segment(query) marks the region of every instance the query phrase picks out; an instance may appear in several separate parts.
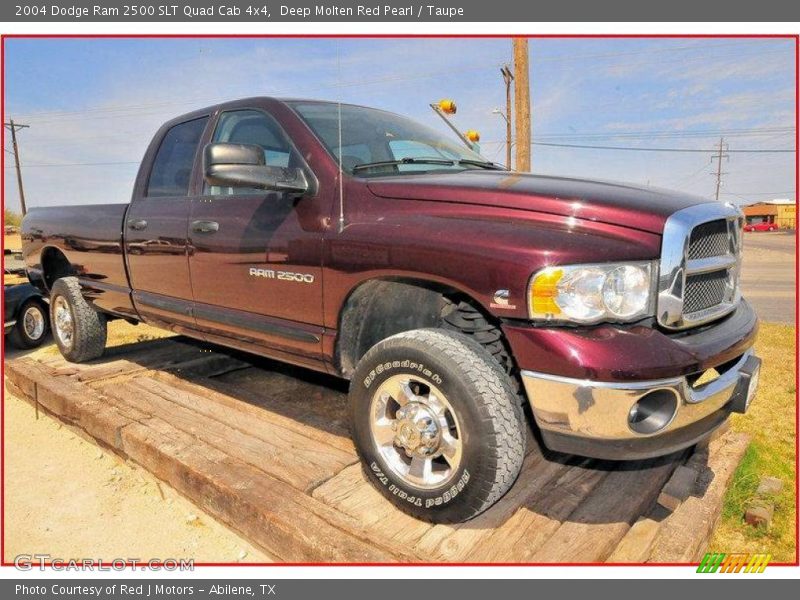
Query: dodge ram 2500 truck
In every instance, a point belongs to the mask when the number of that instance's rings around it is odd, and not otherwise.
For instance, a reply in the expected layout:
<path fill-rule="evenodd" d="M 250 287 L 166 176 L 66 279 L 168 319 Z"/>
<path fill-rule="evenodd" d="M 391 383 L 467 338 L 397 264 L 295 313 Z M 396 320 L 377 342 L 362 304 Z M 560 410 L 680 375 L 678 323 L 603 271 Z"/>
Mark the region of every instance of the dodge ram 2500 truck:
<path fill-rule="evenodd" d="M 403 117 L 376 109 L 317 101 L 250 98 L 196 111 L 168 122 L 157 132 L 141 163 L 130 203 L 33 209 L 23 221 L 24 255 L 30 280 L 50 296 L 51 323 L 60 352 L 70 361 L 94 360 L 104 352 L 107 320 L 118 319 L 160 326 L 188 336 L 266 356 L 350 379 L 351 432 L 369 480 L 388 498 L 407 513 L 435 522 L 462 522 L 490 507 L 514 484 L 526 453 L 526 418 L 550 450 L 606 459 L 635 459 L 667 454 L 700 442 L 735 412 L 745 412 L 756 389 L 760 361 L 751 353 L 758 319 L 739 291 L 743 217 L 736 207 L 663 190 L 505 171 L 459 143 Z"/>

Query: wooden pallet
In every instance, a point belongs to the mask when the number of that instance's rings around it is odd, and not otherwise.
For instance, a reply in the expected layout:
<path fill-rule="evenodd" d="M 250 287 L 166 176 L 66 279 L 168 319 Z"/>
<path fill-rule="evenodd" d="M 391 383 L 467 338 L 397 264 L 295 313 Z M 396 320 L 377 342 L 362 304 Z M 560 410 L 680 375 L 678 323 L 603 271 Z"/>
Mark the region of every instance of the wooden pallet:
<path fill-rule="evenodd" d="M 363 477 L 346 425 L 346 385 L 337 380 L 262 359 L 237 355 L 179 338 L 119 346 L 91 364 L 73 365 L 56 356 L 40 353 L 6 362 L 7 387 L 39 409 L 81 430 L 98 443 L 145 468 L 272 555 L 288 562 L 648 562 L 696 561 L 701 554 L 718 518 L 724 492 L 747 446 L 747 438 L 729 432 L 701 448 L 664 458 L 630 463 L 617 463 L 543 454 L 532 440 L 519 480 L 496 506 L 472 521 L 455 526 L 426 524 L 394 509 Z M 670 514 L 655 502 L 677 467 L 682 465 L 697 470 L 699 483 Z"/>

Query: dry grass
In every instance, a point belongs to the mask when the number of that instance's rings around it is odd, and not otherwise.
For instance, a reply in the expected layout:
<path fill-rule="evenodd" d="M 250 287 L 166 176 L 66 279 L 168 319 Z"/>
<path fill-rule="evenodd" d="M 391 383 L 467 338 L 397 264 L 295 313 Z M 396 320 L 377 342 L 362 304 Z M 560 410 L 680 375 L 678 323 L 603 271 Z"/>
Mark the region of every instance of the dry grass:
<path fill-rule="evenodd" d="M 122 345 L 175 336 L 172 332 L 143 324 L 133 325 L 121 320 L 118 320 L 108 323 L 108 330 L 107 347 L 113 347 Z M 51 344 L 38 351 L 41 355 L 60 355 L 58 348 L 55 344 Z"/>
<path fill-rule="evenodd" d="M 4 274 L 4 285 L 16 285 L 21 284 L 28 283 L 28 279 L 25 275 L 9 274 Z"/>
<path fill-rule="evenodd" d="M 732 422 L 733 430 L 749 433 L 752 441 L 726 495 L 722 517 L 708 550 L 719 552 L 763 552 L 771 554 L 773 562 L 795 562 L 796 556 L 795 521 L 796 517 L 795 460 L 795 449 L 796 382 L 795 377 L 796 327 L 770 323 L 762 323 L 756 350 L 763 361 L 759 390 L 747 415 L 734 415 Z M 775 514 L 770 528 L 755 528 L 744 523 L 743 518 L 744 512 L 753 498 L 760 480 L 764 476 L 779 477 L 784 483 L 782 492 L 775 500 Z"/>
<path fill-rule="evenodd" d="M 5 234 L 3 246 L 11 250 L 20 250 L 22 247 L 21 237 L 19 233 L 12 234 Z"/>

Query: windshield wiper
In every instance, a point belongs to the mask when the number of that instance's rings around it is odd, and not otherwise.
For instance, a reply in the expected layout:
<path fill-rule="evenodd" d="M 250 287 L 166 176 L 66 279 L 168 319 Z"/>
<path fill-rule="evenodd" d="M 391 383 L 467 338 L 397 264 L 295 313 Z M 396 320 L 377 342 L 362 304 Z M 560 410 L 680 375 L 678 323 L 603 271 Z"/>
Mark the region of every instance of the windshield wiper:
<path fill-rule="evenodd" d="M 405 164 L 426 164 L 452 166 L 456 166 L 458 162 L 453 160 L 433 158 L 421 158 L 408 157 L 396 160 L 381 161 L 359 164 L 352 168 L 352 172 L 369 169 L 391 166 L 397 166 Z"/>
<path fill-rule="evenodd" d="M 490 161 L 481 161 L 470 159 L 461 159 L 457 161 L 457 164 L 462 165 L 471 165 L 493 170 L 506 170 L 497 164 Z"/>

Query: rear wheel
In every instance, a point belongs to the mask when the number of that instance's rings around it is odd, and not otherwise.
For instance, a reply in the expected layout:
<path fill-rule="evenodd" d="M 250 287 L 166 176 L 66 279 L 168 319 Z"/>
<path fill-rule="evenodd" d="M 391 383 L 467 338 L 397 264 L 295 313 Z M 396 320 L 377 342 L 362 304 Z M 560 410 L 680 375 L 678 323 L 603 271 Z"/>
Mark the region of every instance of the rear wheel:
<path fill-rule="evenodd" d="M 78 280 L 74 277 L 66 277 L 57 280 L 52 287 L 50 301 L 51 322 L 55 340 L 63 356 L 71 362 L 85 362 L 101 356 L 105 348 L 107 335 L 106 318 L 91 307 L 83 297 Z"/>
<path fill-rule="evenodd" d="M 48 319 L 46 309 L 41 302 L 34 300 L 28 300 L 20 309 L 17 322 L 10 334 L 10 341 L 17 347 L 27 349 L 37 347 L 42 344 L 47 332 L 48 326 Z"/>
<path fill-rule="evenodd" d="M 463 334 L 439 329 L 421 329 L 398 334 L 376 344 L 357 365 L 351 384 L 350 401 L 353 437 L 368 478 L 380 492 L 402 510 L 420 519 L 438 523 L 464 522 L 486 510 L 508 491 L 520 471 L 525 451 L 525 436 L 516 395 L 501 367 L 484 347 Z"/>

